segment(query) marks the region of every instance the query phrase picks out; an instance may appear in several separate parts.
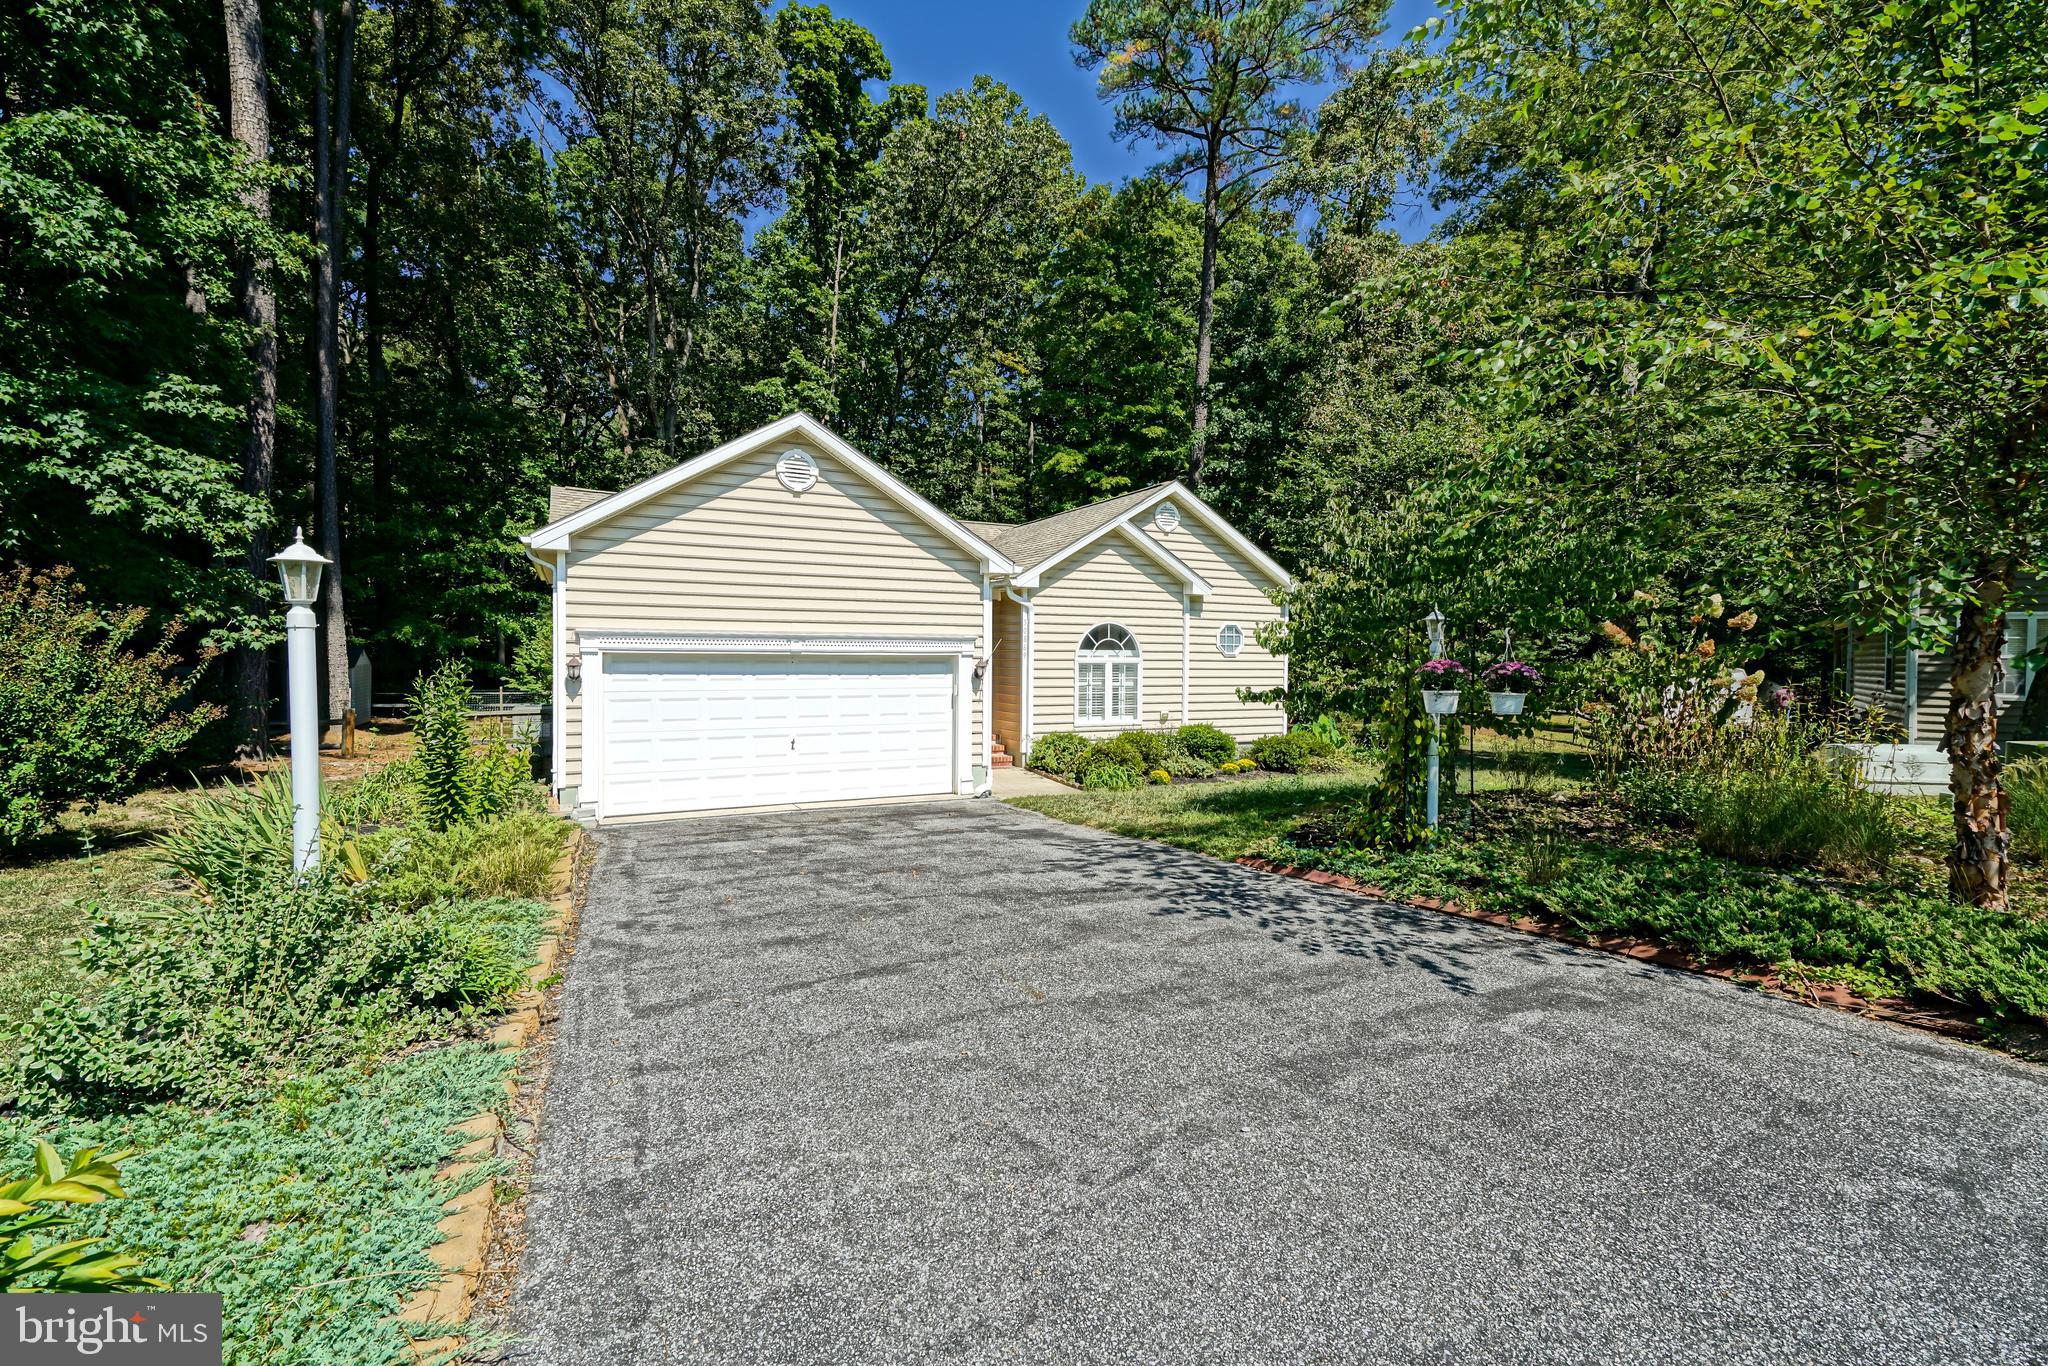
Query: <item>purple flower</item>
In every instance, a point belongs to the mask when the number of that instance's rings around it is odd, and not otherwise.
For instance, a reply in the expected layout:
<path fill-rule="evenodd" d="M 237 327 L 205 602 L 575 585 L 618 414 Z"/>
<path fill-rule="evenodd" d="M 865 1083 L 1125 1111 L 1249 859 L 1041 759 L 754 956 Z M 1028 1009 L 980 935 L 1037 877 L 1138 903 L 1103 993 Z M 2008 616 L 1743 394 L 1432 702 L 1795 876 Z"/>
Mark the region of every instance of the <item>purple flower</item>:
<path fill-rule="evenodd" d="M 1482 679 L 1489 690 L 1495 692 L 1524 694 L 1536 691 L 1544 685 L 1544 677 L 1535 666 L 1519 660 L 1502 660 L 1490 666 L 1483 672 Z"/>
<path fill-rule="evenodd" d="M 1797 697 L 1793 688 L 1783 685 L 1779 685 L 1768 690 L 1765 698 L 1768 708 L 1779 711 L 1787 711 L 1795 704 Z"/>
<path fill-rule="evenodd" d="M 1436 658 L 1426 662 L 1418 669 L 1418 677 L 1424 688 L 1435 690 L 1456 690 L 1470 677 L 1470 673 L 1462 663 L 1450 658 Z"/>

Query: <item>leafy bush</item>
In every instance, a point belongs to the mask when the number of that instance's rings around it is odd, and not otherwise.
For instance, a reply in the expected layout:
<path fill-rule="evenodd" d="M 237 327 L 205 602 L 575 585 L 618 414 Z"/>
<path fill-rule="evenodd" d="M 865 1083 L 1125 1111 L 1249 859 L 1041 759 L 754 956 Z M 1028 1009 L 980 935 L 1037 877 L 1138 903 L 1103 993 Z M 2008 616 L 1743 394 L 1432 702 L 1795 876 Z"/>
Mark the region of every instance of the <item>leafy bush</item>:
<path fill-rule="evenodd" d="M 1145 747 L 1133 738 L 1136 732 L 1128 732 L 1093 745 L 1079 762 L 1076 772 L 1083 779 L 1096 768 L 1108 766 L 1127 768 L 1140 775 L 1153 765 L 1147 758 Z"/>
<path fill-rule="evenodd" d="M 2010 800 L 2009 821 L 2014 851 L 2021 857 L 2037 861 L 2048 861 L 2048 759 L 2032 759 L 2013 763 L 2004 772 L 2004 786 Z"/>
<path fill-rule="evenodd" d="M 1336 717 L 1327 713 L 1317 715 L 1312 721 L 1295 728 L 1299 732 L 1316 737 L 1329 745 L 1332 753 L 1340 753 L 1350 749 L 1350 743 Z"/>
<path fill-rule="evenodd" d="M 1082 778 L 1081 785 L 1085 790 L 1108 791 L 1118 791 L 1131 790 L 1143 786 L 1145 780 L 1140 769 L 1134 766 L 1111 762 L 1096 764 L 1090 767 Z"/>
<path fill-rule="evenodd" d="M 1215 764 L 1189 750 L 1176 735 L 1168 737 L 1165 747 L 1165 757 L 1159 766 L 1175 778 L 1207 776 L 1216 770 Z"/>
<path fill-rule="evenodd" d="M 529 749 L 516 743 L 510 729 L 500 724 L 485 728 L 481 737 L 468 718 L 469 689 L 462 665 L 452 660 L 417 680 L 410 704 L 415 746 L 413 765 L 421 814 L 430 825 L 442 829 L 499 815 L 515 808 L 532 794 Z"/>
<path fill-rule="evenodd" d="M 1077 733 L 1055 731 L 1038 737 L 1034 742 L 1027 761 L 1030 768 L 1070 777 L 1077 773 L 1084 758 L 1092 747 L 1092 742 Z"/>
<path fill-rule="evenodd" d="M 19 1100 L 26 1109 L 101 1112 L 164 1099 L 223 1104 L 293 1068 L 380 1053 L 443 1029 L 456 1017 L 496 1004 L 520 984 L 518 953 L 476 913 L 438 902 L 422 907 L 394 906 L 380 898 L 377 882 L 345 882 L 329 869 L 303 879 L 229 880 L 206 896 L 102 914 L 80 945 L 82 963 L 102 984 L 89 1003 L 65 994 L 46 999 L 24 1027 L 19 1073 Z M 538 925 L 547 909 L 528 901 L 524 915 Z"/>
<path fill-rule="evenodd" d="M 67 1162 L 49 1142 L 36 1142 L 33 1174 L 0 1183 L 0 1294 L 30 1291 L 100 1293 L 167 1289 L 166 1283 L 138 1273 L 142 1257 L 102 1246 L 103 1239 L 91 1237 L 68 1238 L 53 1242 L 39 1240 L 37 1235 L 69 1230 L 75 1219 L 68 1208 L 126 1196 L 119 1180 L 118 1164 L 133 1153 L 127 1151 L 105 1154 L 97 1147 L 83 1148 Z"/>
<path fill-rule="evenodd" d="M 1250 748 L 1249 756 L 1259 767 L 1274 771 L 1294 773 L 1303 771 L 1314 760 L 1333 757 L 1337 747 L 1324 737 L 1307 730 L 1295 730 L 1281 735 L 1264 737 L 1254 741 Z"/>
<path fill-rule="evenodd" d="M 1147 769 L 1157 767 L 1165 760 L 1167 749 L 1167 737 L 1160 733 L 1142 730 L 1129 730 L 1121 733 L 1109 743 L 1120 746 L 1119 752 L 1136 754 L 1139 758 L 1141 767 Z"/>
<path fill-rule="evenodd" d="M 1147 782 L 1156 785 L 1163 785 L 1170 784 L 1173 776 L 1166 770 L 1161 768 L 1149 771 L 1146 775 Z"/>
<path fill-rule="evenodd" d="M 1217 727 L 1198 723 L 1184 726 L 1175 732 L 1175 738 L 1187 752 L 1206 761 L 1213 766 L 1220 766 L 1236 759 L 1238 746 L 1235 739 Z"/>
<path fill-rule="evenodd" d="M 199 679 L 199 669 L 185 670 L 169 648 L 181 628 L 172 622 L 152 648 L 132 649 L 148 617 L 141 607 L 104 615 L 81 600 L 67 570 L 39 573 L 22 570 L 0 577 L 0 852 L 12 851 L 50 828 L 72 802 L 91 807 L 128 796 L 221 713 L 215 705 L 180 707 Z"/>
<path fill-rule="evenodd" d="M 415 747 L 414 756 L 424 817 L 433 827 L 442 828 L 468 821 L 475 807 L 472 773 L 467 680 L 458 662 L 449 660 L 432 674 L 419 676 L 409 702 Z"/>

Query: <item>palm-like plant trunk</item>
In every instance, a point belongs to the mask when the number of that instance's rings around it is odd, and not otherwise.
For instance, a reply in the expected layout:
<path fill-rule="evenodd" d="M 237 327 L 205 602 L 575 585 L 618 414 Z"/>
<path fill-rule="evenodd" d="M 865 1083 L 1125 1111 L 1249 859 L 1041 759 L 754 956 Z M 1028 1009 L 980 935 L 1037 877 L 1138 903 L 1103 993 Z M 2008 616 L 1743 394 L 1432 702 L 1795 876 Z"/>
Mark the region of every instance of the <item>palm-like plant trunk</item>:
<path fill-rule="evenodd" d="M 261 253 L 244 263 L 237 286 L 241 312 L 249 333 L 248 354 L 252 372 L 242 470 L 244 491 L 260 501 L 267 513 L 274 487 L 278 349 L 275 295 L 270 281 L 272 262 Z M 264 45 L 260 0 L 225 0 L 230 131 L 251 164 L 267 163 L 270 149 Z M 247 644 L 236 651 L 233 666 L 233 722 L 239 758 L 258 758 L 265 752 L 269 687 L 266 649 Z M 255 584 L 268 578 L 269 535 L 267 524 L 259 524 L 251 536 L 244 565 L 251 577 L 251 614 L 261 609 L 264 600 L 254 594 Z M 258 222 L 269 223 L 270 199 L 267 185 L 256 183 L 245 192 L 244 203 Z"/>
<path fill-rule="evenodd" d="M 2011 561 L 1998 557 L 1980 571 L 1970 602 L 1965 606 L 1950 660 L 1950 694 L 1941 747 L 1949 753 L 1955 839 L 1949 858 L 1950 890 L 1953 899 L 1991 909 L 2006 909 L 2010 842 L 2008 821 L 2009 799 L 2002 786 L 1998 739 L 1998 688 L 2005 631 L 2005 606 L 2015 578 Z"/>

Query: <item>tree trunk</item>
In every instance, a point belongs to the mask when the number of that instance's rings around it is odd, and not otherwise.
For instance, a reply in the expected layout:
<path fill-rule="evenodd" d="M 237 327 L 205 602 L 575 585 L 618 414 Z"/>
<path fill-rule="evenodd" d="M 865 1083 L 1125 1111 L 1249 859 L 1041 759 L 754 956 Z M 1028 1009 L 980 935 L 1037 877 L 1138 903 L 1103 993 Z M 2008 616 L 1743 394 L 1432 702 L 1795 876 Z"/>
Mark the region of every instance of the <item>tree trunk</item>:
<path fill-rule="evenodd" d="M 324 635 L 325 721 L 330 729 L 338 727 L 349 698 L 347 627 L 342 577 L 343 567 L 337 445 L 339 272 L 341 255 L 341 205 L 347 170 L 354 19 L 353 0 L 340 0 L 341 33 L 335 83 L 330 154 L 324 5 L 316 3 L 313 10 L 315 76 L 314 107 L 315 165 L 315 211 L 317 240 L 316 357 L 318 396 L 316 471 L 321 551 L 331 562 L 322 575 L 320 613 Z"/>
<path fill-rule="evenodd" d="M 2005 605 L 2015 577 L 2011 561 L 2000 556 L 1986 564 L 1976 577 L 1971 601 L 1965 606 L 1951 656 L 1949 701 L 1941 746 L 1949 755 L 1955 839 L 1949 858 L 1950 894 L 1955 900 L 1989 909 L 2006 910 L 2010 838 L 2008 826 L 2009 799 L 2001 785 L 2001 762 L 1997 751 L 1998 693 L 2005 628 Z"/>
<path fill-rule="evenodd" d="M 241 312 L 249 333 L 248 352 L 252 373 L 242 471 L 244 492 L 261 501 L 267 513 L 274 488 L 278 347 L 275 298 L 270 281 L 272 262 L 260 254 L 243 265 L 238 283 Z M 264 46 L 260 0 L 225 0 L 231 133 L 251 164 L 267 163 L 270 149 Z M 262 646 L 244 645 L 236 651 L 233 663 L 233 722 L 238 758 L 261 758 L 267 749 L 268 655 Z M 253 589 L 270 576 L 268 526 L 261 523 L 251 535 L 244 566 L 251 577 L 249 606 L 252 616 L 263 610 L 264 601 Z M 244 193 L 244 205 L 267 226 L 270 210 L 269 189 L 260 183 Z"/>
<path fill-rule="evenodd" d="M 1220 235 L 1220 178 L 1222 170 L 1220 148 L 1212 138 L 1206 162 L 1202 211 L 1202 255 L 1198 311 L 1193 413 L 1187 484 L 1193 489 L 1199 489 L 1205 460 L 1210 401 L 1210 376 L 1218 246 Z"/>

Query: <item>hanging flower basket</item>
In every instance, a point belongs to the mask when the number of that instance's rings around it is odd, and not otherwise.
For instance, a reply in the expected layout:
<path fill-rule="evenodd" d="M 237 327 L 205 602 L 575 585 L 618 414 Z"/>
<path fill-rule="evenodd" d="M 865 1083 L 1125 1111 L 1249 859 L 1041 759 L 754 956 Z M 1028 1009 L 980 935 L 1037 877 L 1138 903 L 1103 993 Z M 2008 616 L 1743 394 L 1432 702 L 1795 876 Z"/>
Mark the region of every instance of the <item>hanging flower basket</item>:
<path fill-rule="evenodd" d="M 1518 660 L 1502 660 L 1488 667 L 1482 674 L 1482 680 L 1488 689 L 1494 714 L 1502 716 L 1517 716 L 1523 714 L 1528 694 L 1541 688 L 1545 680 L 1534 666 Z"/>
<path fill-rule="evenodd" d="M 1426 662 L 1418 669 L 1418 679 L 1421 684 L 1425 709 L 1431 716 L 1447 716 L 1455 713 L 1458 709 L 1461 688 L 1470 680 L 1470 672 L 1458 660 L 1447 658 L 1436 658 Z"/>

